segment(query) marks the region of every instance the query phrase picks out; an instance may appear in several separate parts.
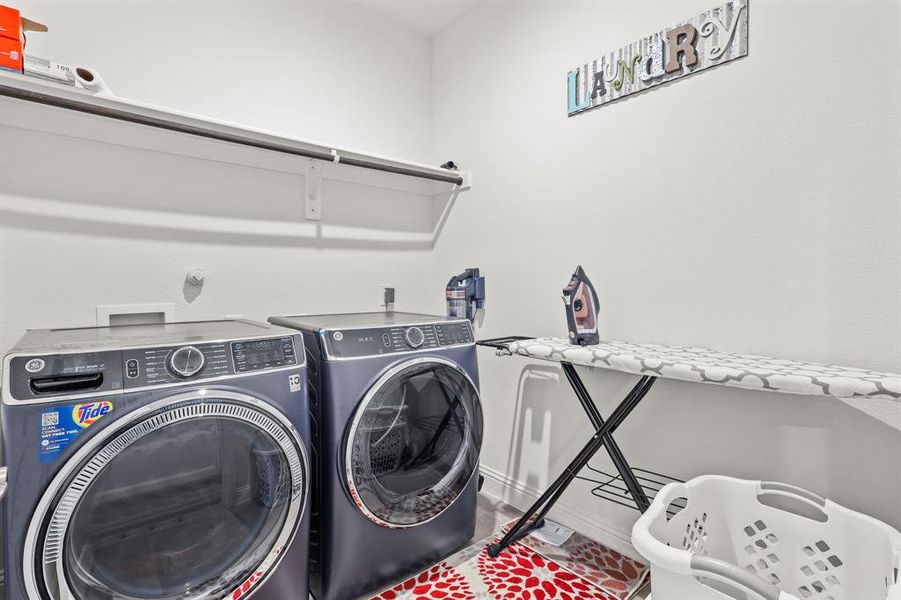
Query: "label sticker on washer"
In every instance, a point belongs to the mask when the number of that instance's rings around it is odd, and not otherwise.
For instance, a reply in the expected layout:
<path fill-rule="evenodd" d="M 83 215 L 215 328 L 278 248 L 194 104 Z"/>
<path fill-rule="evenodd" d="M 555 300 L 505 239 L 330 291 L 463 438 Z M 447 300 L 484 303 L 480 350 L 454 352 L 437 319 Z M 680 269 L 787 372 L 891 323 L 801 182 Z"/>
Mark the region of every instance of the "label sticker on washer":
<path fill-rule="evenodd" d="M 301 378 L 299 374 L 293 374 L 288 377 L 290 392 L 297 392 L 301 391 Z"/>
<path fill-rule="evenodd" d="M 113 411 L 113 404 L 109 401 L 98 401 L 78 404 L 71 407 L 63 407 L 50 411 L 46 411 L 41 414 L 40 433 L 40 457 L 42 462 L 47 463 L 51 462 L 86 429 Z"/>

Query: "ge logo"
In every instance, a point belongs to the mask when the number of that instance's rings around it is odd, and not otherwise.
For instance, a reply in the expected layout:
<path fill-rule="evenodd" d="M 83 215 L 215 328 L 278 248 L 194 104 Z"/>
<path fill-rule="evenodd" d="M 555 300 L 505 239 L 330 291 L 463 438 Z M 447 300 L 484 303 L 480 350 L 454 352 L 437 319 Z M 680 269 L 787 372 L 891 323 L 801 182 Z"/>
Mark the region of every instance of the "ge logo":
<path fill-rule="evenodd" d="M 30 360 L 26 363 L 25 368 L 29 373 L 35 373 L 41 371 L 45 366 L 45 361 L 36 357 L 35 359 Z"/>
<path fill-rule="evenodd" d="M 288 379 L 289 383 L 289 387 L 291 392 L 299 392 L 301 389 L 301 380 L 300 375 L 294 374 L 295 375 L 290 375 Z"/>

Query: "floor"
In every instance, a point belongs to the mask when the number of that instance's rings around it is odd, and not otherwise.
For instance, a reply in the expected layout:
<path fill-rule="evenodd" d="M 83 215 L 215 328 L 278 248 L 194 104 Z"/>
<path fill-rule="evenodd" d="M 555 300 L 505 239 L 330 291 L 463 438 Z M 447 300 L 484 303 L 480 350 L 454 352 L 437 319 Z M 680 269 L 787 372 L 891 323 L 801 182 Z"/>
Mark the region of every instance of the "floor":
<path fill-rule="evenodd" d="M 522 515 L 522 511 L 508 504 L 480 493 L 478 500 L 476 528 L 472 541 L 474 543 L 491 534 L 498 526 Z M 647 600 L 650 590 L 648 585 L 632 598 L 636 600 Z"/>
<path fill-rule="evenodd" d="M 472 539 L 473 544 L 489 535 L 500 525 L 514 519 L 518 518 L 522 515 L 521 511 L 510 505 L 494 499 L 483 494 L 479 494 L 478 501 L 475 533 Z"/>

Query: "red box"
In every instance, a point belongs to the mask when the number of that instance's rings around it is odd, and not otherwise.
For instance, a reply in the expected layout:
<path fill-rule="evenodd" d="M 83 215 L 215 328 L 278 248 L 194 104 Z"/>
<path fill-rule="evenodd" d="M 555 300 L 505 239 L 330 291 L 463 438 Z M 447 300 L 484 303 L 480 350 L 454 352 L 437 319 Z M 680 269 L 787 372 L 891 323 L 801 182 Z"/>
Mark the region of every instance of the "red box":
<path fill-rule="evenodd" d="M 10 7 L 0 5 L 0 69 L 12 70 L 23 73 L 24 61 L 25 31 L 36 31 L 47 32 L 47 26 L 22 17 L 19 11 Z"/>
<path fill-rule="evenodd" d="M 0 5 L 0 37 L 16 40 L 21 40 L 22 36 L 22 22 L 20 12 L 12 8 Z"/>
<path fill-rule="evenodd" d="M 0 5 L 0 68 L 23 72 L 23 49 L 22 20 L 19 10 Z"/>
<path fill-rule="evenodd" d="M 12 70 L 18 72 L 23 72 L 24 64 L 22 48 L 22 44 L 19 40 L 15 40 L 3 37 L 0 37 L 0 69 Z"/>

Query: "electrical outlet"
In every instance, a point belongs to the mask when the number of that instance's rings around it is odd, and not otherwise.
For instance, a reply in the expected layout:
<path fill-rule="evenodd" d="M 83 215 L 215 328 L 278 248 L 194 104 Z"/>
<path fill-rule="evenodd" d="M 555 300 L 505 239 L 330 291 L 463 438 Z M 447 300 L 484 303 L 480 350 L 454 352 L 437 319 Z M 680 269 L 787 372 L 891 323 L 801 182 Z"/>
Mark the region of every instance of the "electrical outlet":
<path fill-rule="evenodd" d="M 380 306 L 384 307 L 386 311 L 393 309 L 393 306 L 396 300 L 396 289 L 393 283 L 380 283 L 381 290 L 380 297 Z"/>

